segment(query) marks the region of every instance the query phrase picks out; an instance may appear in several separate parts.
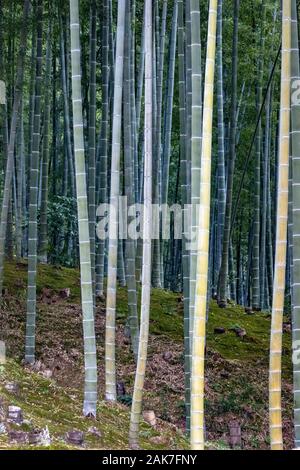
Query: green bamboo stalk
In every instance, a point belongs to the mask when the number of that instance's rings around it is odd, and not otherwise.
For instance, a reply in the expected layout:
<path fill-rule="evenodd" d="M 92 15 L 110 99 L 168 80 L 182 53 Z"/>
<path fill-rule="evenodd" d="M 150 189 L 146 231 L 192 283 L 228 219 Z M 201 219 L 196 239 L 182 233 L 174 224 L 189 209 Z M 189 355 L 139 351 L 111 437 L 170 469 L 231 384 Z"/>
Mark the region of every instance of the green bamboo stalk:
<path fill-rule="evenodd" d="M 100 144 L 99 167 L 97 172 L 99 175 L 99 193 L 98 200 L 99 204 L 107 204 L 107 178 L 108 156 L 108 142 L 109 120 L 109 77 L 110 73 L 109 58 L 109 5 L 108 0 L 105 0 L 103 7 L 102 45 L 102 116 L 100 134 Z M 97 253 L 96 282 L 96 296 L 102 296 L 104 292 L 104 273 L 105 251 L 105 240 L 100 238 Z"/>
<path fill-rule="evenodd" d="M 226 201 L 225 155 L 224 140 L 224 101 L 223 78 L 223 0 L 218 0 L 218 12 L 217 35 L 217 94 L 218 116 L 218 178 L 217 182 L 218 186 L 218 212 L 216 250 L 216 279 L 219 274 L 221 264 L 222 248 L 224 225 Z"/>
<path fill-rule="evenodd" d="M 253 254 L 252 297 L 252 306 L 253 310 L 258 311 L 261 309 L 261 297 L 262 293 L 260 289 L 261 282 L 260 269 L 260 237 L 261 229 L 260 225 L 261 215 L 261 164 L 262 130 L 261 120 L 260 119 L 257 131 L 256 140 L 256 159 L 255 182 L 254 214 L 254 237 Z M 261 32 L 260 45 L 260 53 L 258 70 L 257 95 L 257 107 L 258 113 L 261 108 L 263 96 L 262 96 L 264 57 L 264 51 L 265 35 L 264 26 L 266 13 L 264 0 L 261 1 L 262 14 Z"/>
<path fill-rule="evenodd" d="M 231 98 L 230 138 L 230 142 L 228 166 L 225 218 L 224 227 L 222 254 L 222 258 L 218 284 L 218 305 L 223 308 L 226 307 L 227 301 L 228 263 L 229 265 L 229 248 L 231 225 L 232 202 L 234 170 L 236 154 L 236 121 L 237 99 L 237 74 L 238 52 L 238 35 L 239 7 L 240 3 L 239 0 L 234 0 L 234 27 L 233 36 L 232 55 Z"/>
<path fill-rule="evenodd" d="M 291 64 L 291 0 L 287 0 L 283 3 L 282 18 L 282 56 L 281 79 L 280 114 L 279 148 L 278 163 L 278 178 L 276 228 L 276 237 L 273 292 L 272 314 L 270 348 L 269 389 L 269 417 L 271 450 L 283 450 L 282 427 L 281 394 L 281 367 L 282 345 L 282 330 L 284 299 L 286 263 L 287 241 L 288 197 L 289 152 L 290 138 L 289 139 L 290 123 L 290 92 Z"/>
<path fill-rule="evenodd" d="M 110 196 L 109 235 L 108 258 L 107 293 L 106 316 L 105 360 L 105 395 L 107 400 L 116 401 L 116 375 L 115 352 L 115 331 L 116 309 L 116 292 L 117 270 L 118 234 L 118 211 L 120 188 L 120 156 L 121 134 L 121 119 L 123 88 L 124 43 L 125 39 L 125 14 L 126 0 L 120 0 L 118 3 L 118 14 L 116 40 L 116 56 L 114 76 L 114 93 L 113 116 L 112 141 L 111 175 Z"/>
<path fill-rule="evenodd" d="M 14 156 L 18 118 L 22 99 L 24 74 L 24 64 L 27 41 L 27 23 L 30 6 L 29 0 L 24 0 L 23 15 L 20 37 L 20 45 L 17 68 L 17 73 L 15 85 L 14 100 L 11 118 L 10 133 L 5 178 L 1 213 L 0 232 L 0 297 L 2 296 L 3 280 L 3 273 L 5 250 L 5 245 L 8 211 L 10 202 L 12 177 L 14 169 Z"/>
<path fill-rule="evenodd" d="M 171 140 L 173 108 L 174 86 L 175 63 L 176 51 L 177 28 L 178 14 L 177 0 L 174 0 L 173 8 L 172 23 L 169 50 L 168 73 L 167 85 L 166 108 L 165 114 L 163 147 L 162 160 L 162 197 L 161 195 L 162 204 L 167 204 L 168 200 L 169 178 L 170 159 L 171 149 Z"/>
<path fill-rule="evenodd" d="M 63 20 L 59 12 L 60 32 L 60 48 L 61 66 L 62 84 L 63 92 L 64 114 L 64 124 L 65 132 L 66 152 L 68 160 L 70 181 L 71 188 L 71 196 L 75 198 L 75 185 L 74 158 L 72 150 L 71 131 L 70 117 L 69 104 L 68 77 L 66 59 L 66 47 L 63 28 Z"/>
<path fill-rule="evenodd" d="M 130 2 L 127 0 L 126 10 L 125 30 L 127 34 L 128 41 L 125 42 L 124 57 L 124 96 L 123 101 L 124 117 L 123 121 L 124 129 L 124 162 L 125 184 L 125 195 L 127 199 L 127 207 L 132 207 L 135 203 L 135 192 L 131 189 L 135 186 L 134 177 L 134 155 L 135 149 L 133 140 L 132 129 L 133 124 L 132 119 L 132 115 L 131 98 L 132 94 L 131 81 L 131 63 L 133 58 L 131 54 L 131 43 L 133 39 L 131 29 L 131 19 Z M 139 333 L 137 309 L 137 297 L 135 251 L 135 242 L 131 237 L 127 237 L 125 241 L 125 265 L 126 281 L 128 292 L 128 323 L 130 331 L 131 344 L 132 350 L 136 359 L 138 354 L 138 339 Z"/>
<path fill-rule="evenodd" d="M 162 101 L 163 87 L 164 67 L 165 45 L 166 28 L 167 8 L 168 1 L 164 0 L 163 4 L 160 37 L 158 68 L 157 72 L 156 87 L 156 111 L 154 114 L 156 132 L 154 137 L 153 135 L 155 156 L 153 163 L 153 204 L 160 204 L 161 200 L 160 187 L 161 163 L 162 117 Z M 153 240 L 152 269 L 152 283 L 153 287 L 160 288 L 162 287 L 161 271 L 161 259 L 160 240 L 157 238 Z"/>
<path fill-rule="evenodd" d="M 217 17 L 217 0 L 210 0 L 209 5 L 209 10 L 205 75 L 202 129 L 201 172 L 200 190 L 199 225 L 199 231 L 197 249 L 197 278 L 195 294 L 194 326 L 193 330 L 192 349 L 191 398 L 191 448 L 194 450 L 204 450 L 204 368 L 206 333 L 207 298 L 209 259 L 209 244 L 211 192 L 211 171 L 212 149 L 213 125 L 213 103 L 216 39 Z"/>
<path fill-rule="evenodd" d="M 153 69 L 152 46 L 153 42 L 152 33 L 152 4 L 151 0 L 145 0 L 144 6 L 145 10 L 145 83 L 145 118 L 144 122 L 145 142 L 145 158 L 144 181 L 144 208 L 143 231 L 143 257 L 142 282 L 141 322 L 137 365 L 134 388 L 131 412 L 129 436 L 129 443 L 132 448 L 136 448 L 138 445 L 139 424 L 141 415 L 142 403 L 142 398 L 146 368 L 149 327 L 150 302 L 151 284 L 151 256 L 152 214 L 152 154 L 153 150 L 152 133 L 152 124 L 153 120 L 152 111 L 152 91 Z"/>
<path fill-rule="evenodd" d="M 43 263 L 47 263 L 48 233 L 47 217 L 48 205 L 48 179 L 49 157 L 50 152 L 49 143 L 49 138 L 50 116 L 51 112 L 50 99 L 51 87 L 50 89 L 51 79 L 52 49 L 51 40 L 52 42 L 52 24 L 49 25 L 47 44 L 45 80 L 44 100 L 44 135 L 43 140 L 42 163 L 42 170 L 41 174 L 42 178 L 41 203 L 40 218 L 40 236 L 39 257 L 39 261 Z"/>
<path fill-rule="evenodd" d="M 72 94 L 73 116 L 74 146 L 76 177 L 76 185 L 79 233 L 80 267 L 81 277 L 81 296 L 83 320 L 84 348 L 85 376 L 85 384 L 83 412 L 85 416 L 96 416 L 97 392 L 97 358 L 94 319 L 93 296 L 91 266 L 90 243 L 88 219 L 88 208 L 86 182 L 85 160 L 83 126 L 81 84 L 81 68 L 80 25 L 78 0 L 70 0 L 71 55 L 72 75 Z"/>
<path fill-rule="evenodd" d="M 92 279 L 93 285 L 93 293 L 95 297 L 95 256 L 96 247 L 95 249 L 96 210 L 96 53 L 97 33 L 96 10 L 96 1 L 92 0 L 90 12 L 90 54 L 89 61 L 90 65 L 89 88 L 89 112 L 88 131 L 89 153 L 88 176 L 88 193 L 89 215 L 89 228 L 90 234 L 91 256 Z"/>
<path fill-rule="evenodd" d="M 293 246 L 292 255 L 293 259 L 292 270 L 292 320 L 293 342 L 293 349 L 298 350 L 300 343 L 300 283 L 299 274 L 300 252 L 299 234 L 300 220 L 300 137 L 299 133 L 300 123 L 300 106 L 298 101 L 293 99 L 294 90 L 299 89 L 300 78 L 299 61 L 299 45 L 298 28 L 297 7 L 296 0 L 292 0 L 292 18 L 291 45 L 292 49 L 291 56 L 291 91 L 292 95 L 291 106 L 291 127 L 292 171 L 292 192 L 291 196 L 292 202 L 292 240 Z M 294 404 L 294 419 L 295 441 L 295 447 L 300 449 L 300 364 L 293 360 Z"/>
<path fill-rule="evenodd" d="M 192 93 L 191 106 L 191 203 L 192 207 L 191 220 L 191 233 L 194 238 L 190 252 L 190 318 L 189 322 L 190 328 L 190 341 L 192 341 L 193 335 L 195 296 L 196 278 L 197 256 L 197 252 L 196 248 L 197 244 L 198 228 L 198 210 L 200 191 L 200 181 L 201 173 L 200 168 L 202 137 L 201 121 L 202 119 L 202 79 L 201 56 L 200 18 L 199 0 L 190 0 L 191 36 L 191 89 Z"/>
<path fill-rule="evenodd" d="M 28 277 L 27 300 L 26 332 L 25 343 L 25 362 L 32 364 L 35 362 L 36 318 L 36 288 L 37 266 L 37 248 L 38 236 L 37 223 L 38 201 L 39 162 L 40 152 L 40 136 L 41 114 L 42 73 L 43 53 L 43 1 L 39 0 L 36 7 L 37 23 L 37 43 L 36 66 L 36 80 L 35 95 L 34 118 L 32 149 L 30 165 L 30 180 L 29 203 L 28 240 Z"/>
<path fill-rule="evenodd" d="M 178 44 L 179 90 L 180 134 L 180 162 L 181 194 L 182 204 L 184 213 L 183 226 L 183 230 L 185 230 L 185 225 L 184 223 L 186 211 L 186 206 L 189 202 L 188 179 L 188 168 L 186 152 L 186 99 L 185 92 L 186 84 L 185 75 L 184 24 L 184 9 L 183 0 L 178 0 Z M 186 248 L 187 240 L 185 231 L 182 242 L 182 278 L 184 301 L 184 352 L 185 358 L 184 362 L 185 366 L 185 395 L 186 417 L 186 429 L 190 429 L 190 353 L 189 330 L 189 254 Z"/>

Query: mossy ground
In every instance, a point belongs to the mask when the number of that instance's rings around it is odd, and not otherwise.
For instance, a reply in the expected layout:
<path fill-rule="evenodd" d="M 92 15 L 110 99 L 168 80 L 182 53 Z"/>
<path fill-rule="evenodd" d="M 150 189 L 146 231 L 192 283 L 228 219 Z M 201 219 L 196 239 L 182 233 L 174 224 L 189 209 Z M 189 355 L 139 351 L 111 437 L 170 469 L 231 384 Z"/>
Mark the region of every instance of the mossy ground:
<path fill-rule="evenodd" d="M 98 402 L 98 419 L 83 418 L 81 410 L 82 398 L 81 393 L 77 389 L 63 388 L 56 385 L 55 381 L 46 379 L 35 373 L 26 369 L 10 359 L 0 370 L 0 394 L 3 408 L 11 404 L 21 406 L 26 424 L 14 428 L 26 431 L 48 427 L 52 440 L 51 448 L 68 449 L 73 448 L 65 442 L 65 436 L 68 431 L 76 429 L 84 432 L 85 436 L 84 448 L 91 449 L 123 449 L 128 446 L 126 440 L 129 428 L 129 418 L 128 409 L 120 404 L 110 405 L 103 401 Z M 159 449 L 163 447 L 159 444 L 153 444 L 151 439 L 162 434 L 170 447 L 174 449 L 183 449 L 187 447 L 187 443 L 179 431 L 161 422 L 156 429 L 143 422 L 141 426 L 140 439 L 140 446 L 144 449 Z M 4 388 L 5 384 L 12 381 L 21 385 L 19 395 L 13 395 Z M 12 448 L 6 436 L 0 436 L 0 449 Z M 95 436 L 88 431 L 91 427 L 97 428 L 101 433 L 101 437 Z"/>
<path fill-rule="evenodd" d="M 233 419 L 239 421 L 242 428 L 243 446 L 248 449 L 268 448 L 268 362 L 270 315 L 263 312 L 248 316 L 240 306 L 230 305 L 225 309 L 221 309 L 212 301 L 210 308 L 207 329 L 206 387 L 206 416 L 207 438 L 212 444 L 208 448 L 221 448 L 228 446 L 228 424 Z M 38 425 L 48 424 L 55 437 L 54 446 L 66 446 L 61 437 L 67 429 L 74 428 L 86 430 L 92 424 L 81 418 L 82 360 L 82 342 L 79 271 L 72 269 L 42 265 L 38 272 L 38 289 L 37 356 L 46 366 L 54 371 L 54 380 L 48 381 L 10 361 L 5 372 L 10 380 L 19 379 L 24 385 L 22 406 Z M 161 432 L 168 436 L 165 443 L 155 447 L 149 440 L 158 431 L 143 425 L 140 445 L 145 448 L 183 448 L 188 445 L 178 428 L 184 430 L 183 305 L 181 295 L 153 288 L 151 300 L 150 337 L 144 400 L 146 409 L 154 409 L 158 417 L 169 423 Z M 9 356 L 21 361 L 23 354 L 27 272 L 25 263 L 7 263 L 5 267 L 5 295 L 0 304 L 0 329 L 2 337 L 7 343 Z M 118 405 L 115 409 L 100 401 L 99 408 L 99 427 L 103 433 L 103 440 L 96 443 L 88 437 L 86 446 L 102 448 L 126 448 L 129 413 L 129 407 Z M 135 364 L 123 329 L 127 315 L 127 290 L 119 287 L 117 303 L 117 379 L 124 382 L 129 400 L 133 388 Z M 291 335 L 287 332 L 283 336 L 283 415 L 285 444 L 288 449 L 292 447 Z M 104 338 L 105 304 L 100 302 L 96 314 L 97 349 L 99 362 L 99 397 L 103 396 L 104 366 Z M 71 298 L 48 305 L 42 299 L 43 288 L 51 289 L 55 293 L 64 288 L 71 288 Z M 243 339 L 229 329 L 236 326 L 244 328 L 247 334 Z M 226 334 L 214 334 L 215 327 L 226 328 Z M 53 413 L 54 402 L 58 404 L 59 412 Z M 168 361 L 164 359 L 165 352 L 172 352 Z M 0 435 L 0 445 L 7 446 Z"/>

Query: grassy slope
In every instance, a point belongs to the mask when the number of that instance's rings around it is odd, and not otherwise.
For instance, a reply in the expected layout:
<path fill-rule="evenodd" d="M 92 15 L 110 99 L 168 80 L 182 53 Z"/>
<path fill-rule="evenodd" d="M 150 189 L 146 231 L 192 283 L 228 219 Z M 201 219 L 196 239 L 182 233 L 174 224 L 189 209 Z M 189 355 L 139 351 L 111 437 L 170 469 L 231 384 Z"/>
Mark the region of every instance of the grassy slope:
<path fill-rule="evenodd" d="M 82 430 L 85 434 L 85 447 L 91 449 L 124 449 L 129 428 L 128 409 L 120 404 L 111 406 L 101 400 L 98 405 L 98 420 L 82 418 L 81 409 L 82 397 L 80 392 L 75 389 L 65 389 L 56 385 L 54 381 L 48 380 L 35 373 L 25 369 L 11 360 L 3 368 L 0 377 L 0 394 L 3 407 L 13 404 L 21 407 L 26 423 L 20 427 L 14 426 L 15 429 L 27 431 L 35 429 L 42 429 L 48 426 L 52 441 L 51 448 L 56 449 L 71 449 L 64 439 L 66 433 L 71 430 Z M 183 449 L 188 446 L 181 434 L 172 427 L 161 423 L 156 430 L 145 423 L 141 423 L 140 444 L 143 449 L 159 449 L 164 447 L 159 442 L 153 445 L 152 438 L 163 435 L 170 448 Z M 5 383 L 13 381 L 20 384 L 20 392 L 17 396 L 13 395 L 4 388 Z M 7 436 L 0 436 L 0 450 L 13 447 L 8 441 Z M 87 431 L 91 427 L 96 427 L 101 433 L 101 438 L 95 436 Z"/>
<path fill-rule="evenodd" d="M 207 437 L 219 445 L 226 445 L 229 421 L 236 418 L 242 426 L 244 444 L 246 448 L 266 448 L 268 444 L 267 394 L 270 317 L 265 314 L 246 315 L 242 308 L 231 306 L 224 310 L 211 303 L 207 335 L 206 387 Z M 182 343 L 183 306 L 179 295 L 155 289 L 152 294 L 149 353 L 145 397 L 146 407 L 155 410 L 158 416 L 178 426 L 183 426 L 183 366 Z M 39 266 L 38 293 L 46 286 L 54 291 L 67 287 L 71 288 L 71 298 L 64 304 L 45 305 L 39 302 L 38 355 L 44 360 L 45 350 L 64 348 L 65 357 L 81 344 L 80 316 L 75 309 L 80 300 L 80 292 L 78 271 L 59 267 Z M 28 406 L 37 425 L 49 423 L 49 427 L 59 438 L 69 428 L 86 429 L 92 425 L 80 417 L 80 392 L 59 387 L 52 381 L 48 383 L 35 374 L 26 372 L 14 363 L 10 363 L 6 372 L 12 381 L 19 374 L 21 383 L 31 382 L 31 387 L 26 386 L 21 405 L 26 410 Z M 22 334 L 23 315 L 18 310 L 24 310 L 24 301 L 26 293 L 26 264 L 15 265 L 6 264 L 5 281 L 6 295 L 2 302 L 2 311 L 15 311 L 16 322 L 10 325 L 13 340 L 9 347 L 10 354 L 22 358 L 23 339 Z M 98 425 L 103 433 L 103 441 L 99 444 L 102 448 L 125 447 L 128 424 L 128 409 L 123 407 L 111 408 L 101 401 Z M 125 382 L 129 395 L 132 391 L 134 365 L 130 357 L 129 348 L 124 340 L 123 327 L 127 312 L 127 295 L 125 289 L 118 289 L 118 306 L 117 355 L 119 364 L 118 376 Z M 291 447 L 291 412 L 292 406 L 290 352 L 290 334 L 283 334 L 283 364 L 285 381 L 283 387 L 284 430 L 287 447 Z M 186 444 L 172 426 L 167 426 L 162 432 L 168 441 L 159 447 L 183 448 Z M 100 305 L 96 323 L 99 363 L 103 362 L 103 343 L 104 305 Z M 161 432 L 145 427 L 142 433 L 142 446 L 156 448 L 149 441 L 149 436 Z M 81 369 L 82 359 L 80 355 L 70 367 L 76 383 L 81 389 L 81 378 L 77 378 L 74 367 Z M 237 325 L 246 329 L 247 335 L 243 340 L 228 329 Z M 37 399 L 34 407 L 30 407 L 29 389 L 39 398 L 41 386 L 43 400 Z M 51 400 L 59 400 L 59 415 L 52 414 Z M 164 351 L 171 351 L 174 357 L 166 364 L 161 358 Z M 227 331 L 222 335 L 214 334 L 214 327 L 224 327 Z M 103 378 L 103 368 L 99 372 L 100 383 Z M 18 334 L 14 333 L 19 324 L 21 329 Z M 39 415 L 43 416 L 43 423 L 38 421 Z M 57 445 L 63 445 L 61 439 Z M 0 442 L 5 445 L 0 435 Z M 52 338 L 48 332 L 53 331 Z"/>

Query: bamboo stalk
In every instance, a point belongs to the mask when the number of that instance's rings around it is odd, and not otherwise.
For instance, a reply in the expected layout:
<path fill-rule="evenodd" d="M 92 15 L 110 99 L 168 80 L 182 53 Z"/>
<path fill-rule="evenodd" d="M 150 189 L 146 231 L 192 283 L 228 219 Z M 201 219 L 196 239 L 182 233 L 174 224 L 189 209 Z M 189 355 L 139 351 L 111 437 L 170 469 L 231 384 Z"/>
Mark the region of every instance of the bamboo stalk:
<path fill-rule="evenodd" d="M 291 67 L 291 0 L 287 0 L 283 2 L 282 18 L 282 57 L 281 80 L 280 117 L 278 172 L 277 208 L 276 225 L 275 266 L 273 292 L 272 316 L 270 350 L 269 389 L 269 415 L 271 450 L 283 450 L 282 425 L 281 396 L 281 367 L 282 345 L 282 329 L 284 300 L 286 261 L 287 239 L 288 200 L 289 146 L 290 140 L 289 136 L 290 124 L 290 89 Z"/>
<path fill-rule="evenodd" d="M 205 78 L 203 112 L 203 121 L 201 162 L 200 198 L 199 213 L 199 220 L 197 254 L 197 274 L 194 318 L 192 360 L 191 391 L 191 448 L 194 450 L 204 450 L 204 369 L 206 322 L 207 290 L 208 285 L 209 243 L 210 215 L 212 138 L 214 81 L 216 42 L 217 12 L 217 0 L 210 0 L 209 9 Z"/>

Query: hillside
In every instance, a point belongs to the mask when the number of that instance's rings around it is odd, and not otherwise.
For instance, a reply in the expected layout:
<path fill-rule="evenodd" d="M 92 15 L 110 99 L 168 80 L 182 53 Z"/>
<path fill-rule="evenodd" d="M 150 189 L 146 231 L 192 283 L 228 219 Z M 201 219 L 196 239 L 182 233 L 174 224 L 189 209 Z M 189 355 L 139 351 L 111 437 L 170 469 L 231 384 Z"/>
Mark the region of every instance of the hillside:
<path fill-rule="evenodd" d="M 70 448 L 65 441 L 65 434 L 74 429 L 85 431 L 85 448 L 114 449 L 126 448 L 131 397 L 134 378 L 134 364 L 124 329 L 127 309 L 127 291 L 121 287 L 118 292 L 117 357 L 117 374 L 122 393 L 116 406 L 107 405 L 103 400 L 104 360 L 104 333 L 105 311 L 103 302 L 96 308 L 96 329 L 98 356 L 99 402 L 97 421 L 81 418 L 82 361 L 81 320 L 78 271 L 61 267 L 39 266 L 38 287 L 37 356 L 38 362 L 34 370 L 22 365 L 24 342 L 27 266 L 22 264 L 6 264 L 4 294 L 0 307 L 0 339 L 6 342 L 9 361 L 1 370 L 0 381 L 1 414 L 0 419 L 4 420 L 8 404 L 22 407 L 25 419 L 24 431 L 48 427 L 53 440 L 52 448 Z M 240 307 L 232 305 L 225 310 L 219 309 L 213 301 L 210 308 L 207 342 L 206 381 L 207 439 L 209 448 L 228 448 L 229 423 L 234 420 L 241 424 L 243 445 L 247 449 L 268 448 L 268 359 L 270 316 L 264 313 L 248 315 Z M 184 436 L 184 382 L 183 359 L 183 307 L 180 295 L 153 288 L 152 294 L 150 335 L 144 406 L 144 410 L 154 410 L 159 422 L 155 429 L 144 423 L 141 434 L 141 447 L 146 449 L 167 448 L 178 449 L 187 448 L 188 444 Z M 284 421 L 284 438 L 287 448 L 292 447 L 292 395 L 290 353 L 290 333 L 287 327 L 283 342 L 283 362 L 284 372 L 283 395 Z M 12 447 L 7 435 L 0 432 L 0 449 Z M 19 393 L 15 396 L 4 387 L 11 382 L 19 384 Z M 244 329 L 247 335 L 240 337 L 234 332 L 234 328 Z M 101 437 L 87 431 L 93 426 L 101 433 Z M 224 328 L 226 333 L 216 334 L 214 328 Z M 70 289 L 70 296 L 65 299 L 63 289 Z"/>

